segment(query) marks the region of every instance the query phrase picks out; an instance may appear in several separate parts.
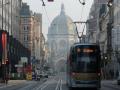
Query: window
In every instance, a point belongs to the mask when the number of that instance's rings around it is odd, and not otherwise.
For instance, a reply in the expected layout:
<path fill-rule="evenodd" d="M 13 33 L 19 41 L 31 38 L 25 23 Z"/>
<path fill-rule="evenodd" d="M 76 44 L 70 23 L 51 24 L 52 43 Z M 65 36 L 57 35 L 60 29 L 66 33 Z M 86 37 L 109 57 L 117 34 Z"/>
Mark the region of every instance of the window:
<path fill-rule="evenodd" d="M 29 39 L 27 35 L 25 36 L 24 37 L 24 41 L 28 41 Z"/>
<path fill-rule="evenodd" d="M 24 25 L 24 28 L 23 26 L 25 32 L 26 28 Z"/>
<path fill-rule="evenodd" d="M 27 30 L 29 30 L 29 26 L 27 26 Z"/>
<path fill-rule="evenodd" d="M 26 25 L 23 27 L 24 31 L 28 31 L 29 29 L 29 27 L 30 26 Z"/>
<path fill-rule="evenodd" d="M 28 19 L 27 21 L 27 18 L 22 19 L 25 20 L 22 22 L 27 23 Z"/>

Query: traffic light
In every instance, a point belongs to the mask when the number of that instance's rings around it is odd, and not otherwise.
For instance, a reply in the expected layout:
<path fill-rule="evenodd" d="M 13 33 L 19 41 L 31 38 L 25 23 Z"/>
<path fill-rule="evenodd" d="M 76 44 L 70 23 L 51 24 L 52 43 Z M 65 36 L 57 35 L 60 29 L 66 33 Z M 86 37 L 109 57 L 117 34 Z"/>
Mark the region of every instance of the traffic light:
<path fill-rule="evenodd" d="M 48 0 L 48 2 L 53 2 L 55 0 Z"/>

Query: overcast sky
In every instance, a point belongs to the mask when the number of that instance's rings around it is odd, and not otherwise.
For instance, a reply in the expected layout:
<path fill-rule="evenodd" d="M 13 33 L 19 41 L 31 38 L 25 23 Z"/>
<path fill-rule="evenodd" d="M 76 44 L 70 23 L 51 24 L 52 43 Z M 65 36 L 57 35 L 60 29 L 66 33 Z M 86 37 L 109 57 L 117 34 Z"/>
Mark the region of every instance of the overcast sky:
<path fill-rule="evenodd" d="M 86 21 L 88 17 L 90 8 L 93 2 L 93 0 L 85 0 L 86 1 L 86 5 L 84 6 L 79 3 L 79 0 L 54 0 L 54 2 L 47 2 L 47 0 L 44 0 L 44 1 L 46 5 L 47 6 L 43 7 L 42 4 L 41 0 L 23 0 L 23 2 L 27 2 L 28 4 L 29 6 L 30 4 L 30 9 L 34 12 L 42 13 L 43 21 L 43 33 L 45 36 L 45 38 L 48 32 L 48 28 L 50 25 L 50 24 L 55 17 L 60 13 L 61 8 L 61 4 L 63 3 L 65 7 L 65 11 L 67 15 L 71 17 L 73 21 Z M 79 30 L 80 33 L 83 30 Z M 82 25 L 81 28 L 83 27 Z M 80 0 L 82 1 L 84 0 L 82 0 Z M 47 15 L 46 13 L 47 11 Z"/>

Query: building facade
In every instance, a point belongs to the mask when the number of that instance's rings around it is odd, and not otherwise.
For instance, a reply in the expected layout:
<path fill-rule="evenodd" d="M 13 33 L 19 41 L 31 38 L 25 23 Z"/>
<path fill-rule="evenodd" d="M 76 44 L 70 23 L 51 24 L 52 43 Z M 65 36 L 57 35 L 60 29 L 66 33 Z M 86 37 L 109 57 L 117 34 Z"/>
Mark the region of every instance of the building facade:
<path fill-rule="evenodd" d="M 113 51 L 118 52 L 119 54 L 120 50 L 120 37 L 119 39 L 120 35 L 120 15 L 119 17 L 120 13 L 120 5 L 119 7 L 120 1 L 118 0 L 114 0 L 114 6 L 115 4 L 114 11 L 114 27 L 112 31 L 112 41 Z"/>
<path fill-rule="evenodd" d="M 35 54 L 32 56 L 35 56 L 37 60 L 40 60 L 41 56 L 40 57 L 41 53 L 40 55 L 40 49 L 41 51 L 40 46 L 42 49 L 42 39 L 43 41 L 42 36 L 43 36 L 42 33 L 42 14 L 38 13 L 34 13 L 34 17 L 33 15 L 34 19 L 34 27 L 32 28 L 34 28 L 32 32 L 33 37 L 32 35 L 33 39 L 32 37 L 33 41 L 33 45 L 34 43 L 33 48 L 34 50 L 32 51 L 36 51 L 32 54 Z"/>
<path fill-rule="evenodd" d="M 9 34 L 10 35 L 11 35 L 18 40 L 19 38 L 19 27 L 20 13 L 21 6 L 22 0 L 0 0 L 0 29 L 3 30 L 1 29 L 6 30 Z"/>
<path fill-rule="evenodd" d="M 94 2 L 90 10 L 89 17 L 87 23 L 88 21 L 87 26 L 87 31 L 86 32 L 89 44 L 90 43 L 97 43 L 98 42 L 98 38 L 99 24 L 99 4 L 98 0 L 94 0 Z"/>
<path fill-rule="evenodd" d="M 119 14 L 120 8 L 118 7 L 120 2 L 119 0 L 114 0 L 114 9 L 110 9 L 110 7 L 108 7 L 108 1 L 106 0 L 94 0 L 94 1 L 90 15 L 91 16 L 91 13 L 95 15 L 92 15 L 92 16 L 96 15 L 97 17 L 96 16 L 97 21 L 97 25 L 93 23 L 90 23 L 90 25 L 88 25 L 88 32 L 89 30 L 90 29 L 94 27 L 95 28 L 93 25 L 94 25 L 98 28 L 96 28 L 96 33 L 92 34 L 88 34 L 88 37 L 94 37 L 92 38 L 94 39 L 90 38 L 90 40 L 88 40 L 96 43 L 100 45 L 102 61 L 103 69 L 103 74 L 104 72 L 103 77 L 106 78 L 115 78 L 116 76 L 117 71 L 118 73 L 119 66 L 118 61 L 119 63 L 119 35 L 120 37 L 119 32 Z M 114 24 L 112 24 L 113 28 L 111 31 L 109 24 L 110 23 L 113 18 Z M 114 15 L 111 19 L 110 12 L 109 14 L 110 10 L 112 10 L 114 13 Z M 110 44 L 109 43 L 111 39 L 111 48 L 112 48 L 110 52 L 110 46 L 109 46 Z M 93 11 L 97 13 L 99 14 L 97 14 L 93 13 Z M 110 75 L 112 74 L 109 72 L 111 72 L 115 75 Z M 92 17 L 92 21 L 94 18 L 95 17 Z M 110 37 L 110 31 L 111 33 L 111 38 Z M 95 6 L 96 4 L 97 6 L 96 8 Z M 93 5 L 95 8 L 94 10 Z M 89 31 L 88 33 L 90 33 Z M 91 25 L 91 28 L 90 27 Z M 112 54 L 109 54 L 110 53 Z"/>
<path fill-rule="evenodd" d="M 19 36 L 20 34 L 19 38 L 20 42 L 27 48 L 31 51 L 32 51 L 32 34 L 34 19 L 32 13 L 30 10 L 29 5 L 26 4 L 28 3 L 22 3 L 22 7 L 20 13 L 20 27 Z"/>
<path fill-rule="evenodd" d="M 44 51 L 45 41 L 45 37 L 43 36 L 42 29 L 42 14 L 38 13 L 34 13 L 33 17 L 34 19 L 33 25 L 32 38 L 33 43 L 31 44 L 33 44 L 32 47 L 33 45 L 32 50 L 32 55 L 31 55 L 33 58 L 34 66 L 33 64 L 35 72 L 35 73 L 39 74 L 40 72 L 41 74 L 42 68 L 44 64 L 43 61 L 44 63 Z"/>

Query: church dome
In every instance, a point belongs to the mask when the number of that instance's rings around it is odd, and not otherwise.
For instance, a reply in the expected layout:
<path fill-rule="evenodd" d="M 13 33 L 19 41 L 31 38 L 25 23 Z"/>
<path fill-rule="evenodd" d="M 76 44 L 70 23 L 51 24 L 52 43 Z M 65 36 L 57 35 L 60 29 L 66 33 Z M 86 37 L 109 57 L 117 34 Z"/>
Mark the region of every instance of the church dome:
<path fill-rule="evenodd" d="M 55 17 L 51 24 L 51 26 L 49 28 L 48 35 L 50 34 L 54 35 L 65 34 L 69 35 L 67 34 L 75 34 L 75 25 L 71 22 L 73 22 L 71 18 L 65 14 L 64 7 L 63 3 L 61 6 L 61 11 L 59 15 Z"/>

